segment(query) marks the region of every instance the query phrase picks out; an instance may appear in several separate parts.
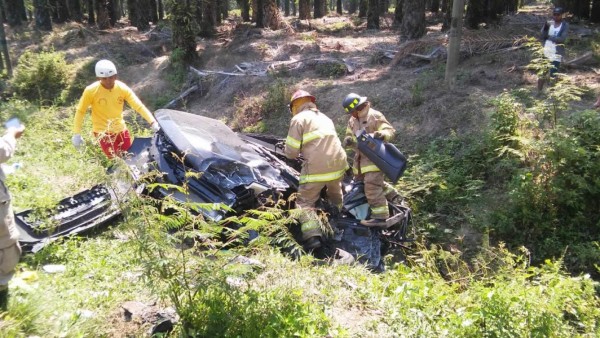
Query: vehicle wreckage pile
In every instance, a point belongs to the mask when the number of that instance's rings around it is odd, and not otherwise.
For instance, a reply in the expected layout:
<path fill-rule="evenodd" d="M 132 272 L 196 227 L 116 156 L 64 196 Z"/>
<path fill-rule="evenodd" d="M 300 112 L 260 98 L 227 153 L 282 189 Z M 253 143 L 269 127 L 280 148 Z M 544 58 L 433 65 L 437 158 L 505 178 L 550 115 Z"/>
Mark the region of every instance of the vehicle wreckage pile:
<path fill-rule="evenodd" d="M 266 135 L 244 134 L 236 133 L 220 121 L 202 116 L 174 110 L 162 109 L 154 113 L 161 129 L 150 138 L 136 138 L 125 161 L 129 167 L 134 183 L 139 183 L 137 192 L 146 193 L 140 180 L 148 173 L 157 170 L 156 183 L 167 183 L 152 190 L 151 197 L 162 198 L 169 196 L 183 202 L 222 204 L 228 208 L 202 209 L 201 213 L 209 220 L 218 221 L 233 213 L 240 214 L 247 210 L 259 208 L 270 201 L 288 200 L 298 190 L 300 161 L 287 159 L 277 148 L 278 138 Z M 365 227 L 359 222 L 368 217 L 369 208 L 361 182 L 352 181 L 350 175 L 343 183 L 344 201 L 342 210 L 336 210 L 324 200 L 320 203 L 333 230 L 325 246 L 324 255 L 347 262 L 358 261 L 375 270 L 383 269 L 382 255 L 391 247 L 409 241 L 407 233 L 411 215 L 410 209 L 402 202 L 389 201 L 390 216 L 387 229 Z M 114 221 L 121 213 L 115 193 L 103 185 L 98 185 L 61 201 L 53 213 L 43 220 L 31 209 L 16 214 L 15 219 L 21 234 L 20 242 L 25 251 L 37 251 L 55 238 L 88 231 Z M 184 186 L 188 187 L 185 194 L 169 185 Z M 293 208 L 293 203 L 285 203 Z"/>

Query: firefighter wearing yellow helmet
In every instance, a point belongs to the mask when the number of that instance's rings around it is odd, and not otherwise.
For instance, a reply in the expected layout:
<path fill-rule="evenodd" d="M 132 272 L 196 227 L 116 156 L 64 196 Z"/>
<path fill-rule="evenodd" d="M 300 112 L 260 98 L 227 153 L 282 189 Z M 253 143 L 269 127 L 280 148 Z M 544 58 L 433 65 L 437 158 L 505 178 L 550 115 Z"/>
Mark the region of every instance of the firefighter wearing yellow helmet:
<path fill-rule="evenodd" d="M 289 106 L 293 117 L 291 121 L 284 149 L 285 155 L 291 159 L 297 158 L 301 153 L 304 159 L 299 180 L 300 184 L 296 203 L 299 208 L 306 209 L 300 218 L 303 244 L 308 250 L 317 248 L 321 245 L 322 231 L 318 220 L 313 210 L 323 188 L 327 187 L 327 196 L 330 202 L 341 209 L 342 199 L 341 181 L 348 166 L 345 152 L 337 135 L 333 121 L 317 109 L 315 97 L 303 90 L 298 90 L 292 95 Z"/>
<path fill-rule="evenodd" d="M 364 179 L 364 188 L 366 197 L 371 209 L 371 215 L 370 219 L 361 221 L 361 224 L 372 227 L 386 227 L 385 221 L 389 216 L 389 211 L 386 196 L 386 185 L 384 181 L 384 175 L 377 166 L 356 148 L 357 141 L 356 136 L 357 132 L 364 129 L 375 138 L 381 139 L 387 142 L 391 141 L 395 134 L 395 130 L 382 113 L 372 108 L 367 98 L 351 92 L 343 101 L 344 111 L 351 116 L 348 122 L 346 133 L 343 144 L 345 148 L 353 148 L 355 152 L 353 164 L 353 171 L 356 178 L 360 179 Z"/>

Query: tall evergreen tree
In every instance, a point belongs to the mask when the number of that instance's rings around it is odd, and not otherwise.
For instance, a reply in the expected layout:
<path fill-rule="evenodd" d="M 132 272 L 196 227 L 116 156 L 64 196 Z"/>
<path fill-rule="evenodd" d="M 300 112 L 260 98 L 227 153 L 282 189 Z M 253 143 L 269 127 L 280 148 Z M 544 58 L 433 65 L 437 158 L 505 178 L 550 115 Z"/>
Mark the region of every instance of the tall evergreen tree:
<path fill-rule="evenodd" d="M 70 14 L 71 19 L 77 22 L 82 22 L 83 17 L 82 13 L 81 4 L 79 0 L 68 0 L 67 3 L 68 10 Z"/>
<path fill-rule="evenodd" d="M 402 11 L 403 3 L 404 0 L 396 0 L 396 5 L 394 13 L 394 17 L 393 26 L 397 28 L 401 27 L 401 24 L 403 15 Z"/>
<path fill-rule="evenodd" d="M 298 5 L 299 19 L 302 20 L 310 19 L 311 17 L 310 4 L 310 0 L 298 0 Z"/>
<path fill-rule="evenodd" d="M 197 59 L 195 37 L 193 24 L 194 20 L 195 7 L 193 2 L 189 0 L 172 0 L 170 3 L 172 18 L 171 24 L 173 33 L 172 37 L 174 49 L 180 50 L 183 54 L 183 60 L 187 63 L 191 63 Z"/>
<path fill-rule="evenodd" d="M 108 0 L 95 0 L 95 9 L 97 18 L 96 22 L 98 29 L 107 29 L 111 27 L 110 23 L 109 8 L 110 4 Z"/>
<path fill-rule="evenodd" d="M 590 20 L 591 22 L 598 23 L 600 22 L 600 0 L 592 0 L 592 6 Z"/>
<path fill-rule="evenodd" d="M 363 18 L 367 16 L 368 4 L 368 0 L 360 0 L 359 2 L 359 6 L 358 10 L 359 10 L 358 16 L 359 18 Z"/>
<path fill-rule="evenodd" d="M 4 29 L 4 22 L 0 19 L 0 50 L 3 55 L 8 77 L 12 77 L 12 68 L 11 61 L 9 53 L 8 45 Z M 7 14 L 3 3 L 0 2 L 0 14 L 5 14 L 0 16 L 1 17 Z"/>
<path fill-rule="evenodd" d="M 425 2 L 422 0 L 404 0 L 403 7 L 403 16 L 401 30 L 401 37 L 404 39 L 417 39 L 425 35 L 426 30 L 425 23 Z"/>
<path fill-rule="evenodd" d="M 275 30 L 281 28 L 282 24 L 282 18 L 278 7 L 275 0 L 262 0 L 262 16 L 263 20 L 262 27 L 269 28 Z"/>
<path fill-rule="evenodd" d="M 379 6 L 379 0 L 368 0 L 367 21 L 367 28 L 370 29 L 379 29 L 380 27 Z"/>
<path fill-rule="evenodd" d="M 20 9 L 23 5 L 23 0 L 4 0 L 4 3 L 6 22 L 10 27 L 14 27 L 18 26 L 22 24 L 22 18 Z"/>
<path fill-rule="evenodd" d="M 324 16 L 323 7 L 323 1 L 327 1 L 325 0 L 313 0 L 314 8 L 313 16 L 316 20 L 316 18 L 320 18 Z"/>
<path fill-rule="evenodd" d="M 96 21 L 95 19 L 94 4 L 94 0 L 87 0 L 87 4 L 88 20 L 88 25 L 95 25 Z"/>
<path fill-rule="evenodd" d="M 337 14 L 342 15 L 343 13 L 342 0 L 336 0 L 336 10 Z"/>
<path fill-rule="evenodd" d="M 53 19 L 54 17 L 56 23 L 63 23 L 70 20 L 70 16 L 66 0 L 55 0 L 51 3 L 53 3 L 53 11 L 54 12 Z"/>
<path fill-rule="evenodd" d="M 52 31 L 51 18 L 47 0 L 34 0 L 33 4 L 34 6 L 35 27 L 39 30 L 44 31 Z"/>

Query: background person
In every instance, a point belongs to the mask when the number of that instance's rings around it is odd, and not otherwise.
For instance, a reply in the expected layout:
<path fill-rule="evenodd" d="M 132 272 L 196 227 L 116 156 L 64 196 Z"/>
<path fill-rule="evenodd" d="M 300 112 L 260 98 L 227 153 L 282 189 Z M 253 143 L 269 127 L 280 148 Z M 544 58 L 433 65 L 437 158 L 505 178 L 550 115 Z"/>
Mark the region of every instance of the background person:
<path fill-rule="evenodd" d="M 96 76 L 98 80 L 85 88 L 77 107 L 74 122 L 72 142 L 77 149 L 84 143 L 81 133 L 83 122 L 87 109 L 91 107 L 92 125 L 94 136 L 98 138 L 101 148 L 108 158 L 112 158 L 116 155 L 126 151 L 130 148 L 132 140 L 123 118 L 123 110 L 125 101 L 149 123 L 154 131 L 158 131 L 160 127 L 151 113 L 129 87 L 117 79 L 117 71 L 114 63 L 108 60 L 100 60 L 95 67 Z"/>
<path fill-rule="evenodd" d="M 567 37 L 569 25 L 563 19 L 564 10 L 560 7 L 555 7 L 553 10 L 553 16 L 552 20 L 546 22 L 542 28 L 541 33 L 541 37 L 545 57 L 550 61 L 552 65 L 549 72 L 550 77 L 553 78 L 558 71 L 561 63 L 565 55 L 565 50 L 564 43 Z M 544 85 L 545 79 L 542 77 L 538 79 L 538 91 L 542 90 Z"/>
<path fill-rule="evenodd" d="M 313 210 L 323 188 L 327 188 L 327 196 L 331 204 L 341 209 L 343 201 L 341 186 L 341 181 L 348 166 L 345 152 L 338 137 L 333 121 L 317 109 L 315 97 L 303 90 L 298 90 L 292 96 L 290 102 L 290 108 L 292 116 L 284 150 L 286 157 L 293 159 L 298 157 L 301 153 L 304 159 L 300 175 L 298 193 L 296 203 L 299 208 L 306 209 L 300 217 L 302 240 L 307 251 L 321 246 L 322 230 L 316 214 Z"/>
<path fill-rule="evenodd" d="M 8 284 L 13 275 L 21 254 L 21 249 L 18 242 L 19 234 L 15 224 L 10 195 L 5 182 L 6 176 L 0 166 L 0 311 L 6 311 L 8 304 Z M 16 140 L 21 137 L 25 127 L 21 125 L 17 127 L 8 128 L 4 135 L 0 139 L 0 163 L 6 162 L 14 155 L 17 141 Z"/>

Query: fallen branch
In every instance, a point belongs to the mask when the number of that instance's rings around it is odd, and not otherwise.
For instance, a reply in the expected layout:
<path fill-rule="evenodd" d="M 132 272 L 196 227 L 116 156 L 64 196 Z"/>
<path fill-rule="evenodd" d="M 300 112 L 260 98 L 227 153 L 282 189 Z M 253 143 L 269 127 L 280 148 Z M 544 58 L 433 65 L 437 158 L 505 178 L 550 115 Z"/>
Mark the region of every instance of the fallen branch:
<path fill-rule="evenodd" d="M 565 64 L 563 65 L 572 67 L 581 65 L 581 64 L 591 60 L 593 56 L 592 52 L 586 52 L 585 54 L 572 60 L 570 60 L 563 63 Z"/>
<path fill-rule="evenodd" d="M 192 86 L 186 90 L 176 98 L 171 101 L 164 106 L 163 108 L 166 109 L 171 107 L 175 105 L 178 101 L 182 100 L 189 95 L 199 89 L 198 85 L 194 85 Z"/>

